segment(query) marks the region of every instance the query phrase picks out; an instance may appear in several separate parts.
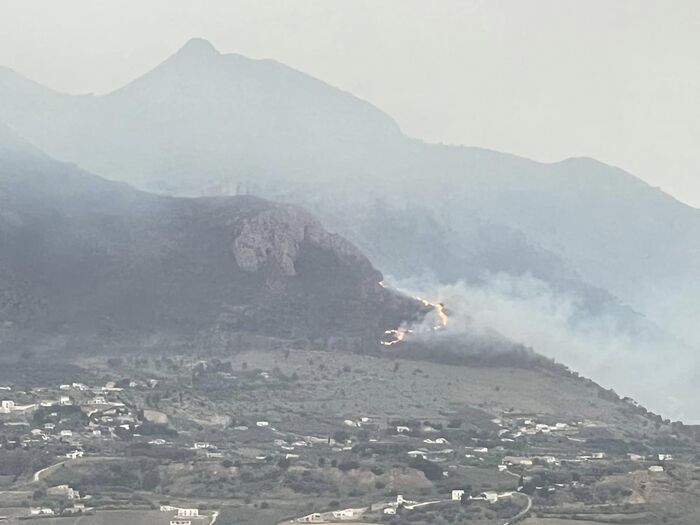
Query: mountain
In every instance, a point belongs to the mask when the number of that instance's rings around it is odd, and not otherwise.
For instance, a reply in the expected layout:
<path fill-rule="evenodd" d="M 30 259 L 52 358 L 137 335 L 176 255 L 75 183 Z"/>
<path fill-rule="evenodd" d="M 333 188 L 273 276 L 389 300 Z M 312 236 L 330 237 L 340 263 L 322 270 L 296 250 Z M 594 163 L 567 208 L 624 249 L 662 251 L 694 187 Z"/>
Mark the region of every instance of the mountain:
<path fill-rule="evenodd" d="M 304 206 L 356 245 L 393 280 L 439 300 L 434 291 L 449 286 L 466 288 L 470 315 L 488 327 L 565 362 L 600 381 L 640 397 L 662 413 L 691 393 L 700 335 L 694 316 L 700 305 L 700 213 L 621 170 L 583 157 L 547 164 L 485 149 L 428 144 L 405 136 L 390 116 L 349 94 L 272 60 L 254 60 L 235 54 L 221 54 L 207 42 L 196 38 L 154 69 L 119 90 L 103 96 L 68 96 L 38 85 L 7 69 L 0 71 L 0 118 L 48 154 L 109 178 L 161 193 L 187 196 L 251 194 Z M 690 378 L 671 400 L 658 398 L 681 362 Z M 638 377 L 656 377 L 661 373 L 664 387 L 649 389 L 639 384 Z"/>
<path fill-rule="evenodd" d="M 385 330 L 395 328 L 405 321 L 419 318 L 428 310 L 423 304 L 381 287 L 382 276 L 359 250 L 340 236 L 328 233 L 312 215 L 297 206 L 272 203 L 256 197 L 176 198 L 146 194 L 121 183 L 106 181 L 65 163 L 59 163 L 13 136 L 8 128 L 0 128 L 0 308 L 4 347 L 58 346 L 79 347 L 137 344 L 190 344 L 200 338 L 208 343 L 240 344 L 240 334 L 358 349 L 377 348 Z"/>

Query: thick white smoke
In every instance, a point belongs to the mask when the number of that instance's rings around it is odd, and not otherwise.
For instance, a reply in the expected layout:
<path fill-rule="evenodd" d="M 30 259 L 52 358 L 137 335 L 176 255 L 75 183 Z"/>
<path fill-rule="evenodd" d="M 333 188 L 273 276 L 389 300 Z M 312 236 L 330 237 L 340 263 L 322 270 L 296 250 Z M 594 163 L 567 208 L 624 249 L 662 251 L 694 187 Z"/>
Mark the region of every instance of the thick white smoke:
<path fill-rule="evenodd" d="M 391 285 L 409 294 L 423 297 L 431 301 L 444 303 L 450 315 L 449 323 L 443 333 L 453 336 L 461 333 L 482 336 L 495 331 L 513 341 L 527 345 L 537 352 L 551 358 L 592 379 L 607 388 L 613 388 L 622 396 L 630 396 L 652 410 L 666 417 L 690 422 L 700 420 L 700 411 L 693 406 L 691 386 L 696 374 L 695 358 L 688 351 L 679 359 L 679 347 L 669 348 L 673 341 L 650 337 L 621 326 L 617 320 L 607 314 L 581 316 L 582 304 L 577 297 L 560 293 L 546 283 L 531 276 L 514 276 L 506 274 L 490 275 L 483 284 L 475 285 L 460 283 L 445 285 L 430 277 L 417 277 L 401 280 L 386 279 Z"/>

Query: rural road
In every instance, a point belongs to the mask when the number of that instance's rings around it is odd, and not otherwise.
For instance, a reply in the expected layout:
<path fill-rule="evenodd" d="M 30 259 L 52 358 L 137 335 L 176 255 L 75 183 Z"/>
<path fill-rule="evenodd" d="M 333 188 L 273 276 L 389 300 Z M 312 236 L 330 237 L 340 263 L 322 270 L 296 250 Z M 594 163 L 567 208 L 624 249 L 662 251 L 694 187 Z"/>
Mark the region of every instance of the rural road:
<path fill-rule="evenodd" d="M 513 523 L 517 523 L 517 521 L 526 516 L 530 510 L 532 506 L 532 500 L 530 496 L 522 493 L 518 493 L 527 498 L 527 503 L 526 508 L 519 513 L 515 516 L 504 523 L 503 525 L 510 525 Z"/>
<path fill-rule="evenodd" d="M 33 474 L 33 482 L 37 482 L 41 480 L 42 476 L 55 469 L 68 464 L 82 464 L 106 461 L 119 461 L 120 457 L 108 456 L 93 456 L 89 457 L 85 457 L 74 459 L 67 459 L 39 470 Z"/>
<path fill-rule="evenodd" d="M 33 481 L 36 482 L 40 481 L 42 475 L 46 473 L 47 471 L 52 470 L 59 467 L 60 466 L 64 465 L 65 462 L 60 462 L 55 464 L 54 464 L 39 470 L 39 471 L 35 472 L 33 476 Z"/>

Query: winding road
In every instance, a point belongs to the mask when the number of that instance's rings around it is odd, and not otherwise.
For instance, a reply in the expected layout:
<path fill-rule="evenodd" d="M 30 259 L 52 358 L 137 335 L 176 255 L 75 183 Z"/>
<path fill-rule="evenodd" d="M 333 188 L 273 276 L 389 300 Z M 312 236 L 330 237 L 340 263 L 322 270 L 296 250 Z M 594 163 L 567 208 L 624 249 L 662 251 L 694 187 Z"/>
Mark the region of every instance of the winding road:
<path fill-rule="evenodd" d="M 530 496 L 526 494 L 520 493 L 513 493 L 518 494 L 527 498 L 527 504 L 524 510 L 523 510 L 515 516 L 506 521 L 503 525 L 511 525 L 516 523 L 523 518 L 528 514 L 532 507 L 532 500 Z"/>

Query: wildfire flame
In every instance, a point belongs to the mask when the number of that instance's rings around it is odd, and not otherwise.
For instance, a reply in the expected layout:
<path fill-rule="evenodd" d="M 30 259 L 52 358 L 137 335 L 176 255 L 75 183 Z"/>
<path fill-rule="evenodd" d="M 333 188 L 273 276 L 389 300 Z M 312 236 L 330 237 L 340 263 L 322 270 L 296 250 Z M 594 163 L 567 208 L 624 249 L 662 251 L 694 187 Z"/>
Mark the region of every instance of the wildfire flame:
<path fill-rule="evenodd" d="M 449 320 L 449 316 L 443 303 L 434 303 L 419 297 L 414 297 L 414 299 L 418 300 L 424 305 L 433 309 L 437 315 L 438 319 L 438 324 L 433 325 L 430 329 L 430 331 L 435 331 L 442 330 L 446 328 Z M 384 333 L 386 339 L 379 342 L 384 346 L 391 346 L 399 343 L 405 339 L 407 334 L 412 333 L 413 330 L 404 327 L 400 327 L 396 329 L 386 330 Z M 378 282 L 380 286 L 385 287 L 383 282 Z"/>
<path fill-rule="evenodd" d="M 394 338 L 387 340 L 383 340 L 379 342 L 385 346 L 391 346 L 400 342 L 405 339 L 406 335 L 409 331 L 404 328 L 400 328 L 392 330 L 387 330 L 384 332 L 385 336 L 390 336 Z"/>

